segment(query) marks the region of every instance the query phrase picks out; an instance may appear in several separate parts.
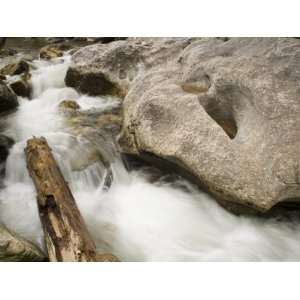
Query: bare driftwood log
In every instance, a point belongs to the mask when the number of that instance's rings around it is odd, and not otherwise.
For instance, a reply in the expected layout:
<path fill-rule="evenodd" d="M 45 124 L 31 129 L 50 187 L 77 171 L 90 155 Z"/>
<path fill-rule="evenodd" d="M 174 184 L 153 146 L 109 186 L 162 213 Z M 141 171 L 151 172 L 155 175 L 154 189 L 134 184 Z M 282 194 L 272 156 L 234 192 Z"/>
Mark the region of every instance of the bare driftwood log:
<path fill-rule="evenodd" d="M 96 247 L 87 230 L 82 217 L 77 207 L 72 194 L 53 156 L 50 148 L 45 138 L 33 138 L 27 141 L 27 146 L 25 149 L 27 163 L 27 167 L 35 185 L 37 192 L 37 197 L 39 212 L 45 235 L 46 244 L 50 261 L 97 261 L 96 254 Z"/>

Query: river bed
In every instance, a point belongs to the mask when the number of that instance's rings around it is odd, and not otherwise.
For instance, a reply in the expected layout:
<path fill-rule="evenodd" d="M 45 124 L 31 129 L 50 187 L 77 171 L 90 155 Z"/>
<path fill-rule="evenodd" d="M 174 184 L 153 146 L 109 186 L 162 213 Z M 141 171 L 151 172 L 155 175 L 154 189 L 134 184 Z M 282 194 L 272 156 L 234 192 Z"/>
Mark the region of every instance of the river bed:
<path fill-rule="evenodd" d="M 62 171 L 69 184 L 81 212 L 99 251 L 113 253 L 123 261 L 286 261 L 300 260 L 300 229 L 297 222 L 285 222 L 272 218 L 237 216 L 226 211 L 211 197 L 183 179 L 178 179 L 168 182 L 160 180 L 150 183 L 146 169 L 127 171 L 111 138 L 100 136 L 89 122 L 80 124 L 76 130 L 69 122 L 69 116 L 60 112 L 58 106 L 61 101 L 68 99 L 75 100 L 80 106 L 80 112 L 95 111 L 99 114 L 106 110 L 115 108 L 121 105 L 120 100 L 112 97 L 93 97 L 80 94 L 73 89 L 65 86 L 64 81 L 65 75 L 70 62 L 70 55 L 48 61 L 36 60 L 32 62 L 32 73 L 33 95 L 32 99 L 18 97 L 20 105 L 16 111 L 4 119 L 2 132 L 16 141 L 6 161 L 6 171 L 0 195 L 0 222 L 44 249 L 43 233 L 38 214 L 35 190 L 26 168 L 24 152 L 27 139 L 33 136 L 45 136 Z M 109 189 L 104 185 L 108 170 L 101 159 L 90 159 L 91 153 L 99 153 L 110 163 L 113 180 Z"/>

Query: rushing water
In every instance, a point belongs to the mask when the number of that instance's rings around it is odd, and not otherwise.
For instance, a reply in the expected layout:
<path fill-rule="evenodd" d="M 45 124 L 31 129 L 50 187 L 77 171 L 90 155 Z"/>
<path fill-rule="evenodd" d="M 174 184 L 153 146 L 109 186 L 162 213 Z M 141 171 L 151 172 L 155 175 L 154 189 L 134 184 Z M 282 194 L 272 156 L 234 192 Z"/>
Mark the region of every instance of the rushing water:
<path fill-rule="evenodd" d="M 109 98 L 91 97 L 78 94 L 74 89 L 65 87 L 64 78 L 70 58 L 67 54 L 63 59 L 58 59 L 48 62 L 36 60 L 32 64 L 33 100 L 19 98 L 20 105 L 16 113 L 9 116 L 5 122 L 5 133 L 16 141 L 7 160 L 4 186 L 0 191 L 0 221 L 23 236 L 44 248 L 42 230 L 38 214 L 34 187 L 26 169 L 24 151 L 27 139 L 33 136 L 42 136 L 46 137 L 75 197 L 76 201 L 100 252 L 109 252 L 115 254 L 123 261 L 241 261 L 300 260 L 300 227 L 295 223 L 280 222 L 273 219 L 262 219 L 246 217 L 238 217 L 227 212 L 212 199 L 184 180 L 170 183 L 159 181 L 153 184 L 147 181 L 146 171 L 137 171 L 127 172 L 110 139 L 100 135 L 88 125 L 81 124 L 79 130 L 73 130 L 65 115 L 58 110 L 58 104 L 65 99 L 73 99 L 79 103 L 82 111 L 102 111 L 119 105 L 118 99 Z M 103 188 L 107 171 L 97 154 L 99 152 L 110 162 L 114 179 L 110 189 Z"/>

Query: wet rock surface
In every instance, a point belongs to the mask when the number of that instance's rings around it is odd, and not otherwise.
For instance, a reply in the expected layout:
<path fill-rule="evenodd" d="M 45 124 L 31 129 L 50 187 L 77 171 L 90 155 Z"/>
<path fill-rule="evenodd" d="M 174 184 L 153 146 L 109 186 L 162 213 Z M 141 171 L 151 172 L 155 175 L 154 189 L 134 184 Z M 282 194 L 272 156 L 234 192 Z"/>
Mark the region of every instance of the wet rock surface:
<path fill-rule="evenodd" d="M 31 94 L 31 90 L 32 88 L 29 79 L 26 78 L 28 77 L 22 77 L 24 76 L 17 78 L 16 78 L 9 83 L 9 87 L 13 90 L 16 95 L 23 97 L 30 98 Z"/>
<path fill-rule="evenodd" d="M 32 262 L 39 261 L 37 262 L 45 261 L 46 259 L 45 255 L 35 246 L 31 243 L 20 237 L 15 234 L 2 225 L 0 223 L 0 262 L 3 262 L 7 261 L 12 262 Z"/>
<path fill-rule="evenodd" d="M 59 105 L 59 109 L 62 111 L 75 110 L 75 111 L 79 109 L 80 109 L 80 105 L 75 101 L 71 100 L 63 100 Z"/>
<path fill-rule="evenodd" d="M 30 69 L 30 68 L 29 64 L 25 61 L 23 60 L 19 60 L 21 61 L 11 64 L 9 64 L 4 67 L 0 70 L 0 74 L 3 75 L 8 76 L 19 75 L 23 73 L 28 73 Z"/>
<path fill-rule="evenodd" d="M 14 109 L 19 105 L 18 102 L 16 94 L 2 81 L 0 81 L 0 114 Z"/>
<path fill-rule="evenodd" d="M 40 58 L 43 59 L 48 60 L 59 57 L 62 57 L 65 51 L 70 49 L 70 47 L 63 43 L 60 44 L 48 45 L 44 47 L 40 50 Z"/>
<path fill-rule="evenodd" d="M 0 134 L 0 164 L 4 162 L 5 162 L 6 159 L 8 155 L 10 149 L 14 143 L 14 141 L 10 138 L 2 134 Z"/>
<path fill-rule="evenodd" d="M 30 66 L 28 62 L 24 60 L 19 60 L 17 62 L 5 65 L 0 71 L 0 76 L 2 76 L 2 80 L 6 83 L 15 94 L 22 97 L 30 98 L 31 92 L 31 85 L 30 80 L 31 76 L 29 72 L 30 72 Z"/>
<path fill-rule="evenodd" d="M 75 53 L 66 77 L 66 83 L 80 91 L 95 94 L 116 93 L 124 97 L 123 110 L 124 121 L 120 142 L 125 152 L 141 156 L 148 153 L 171 163 L 190 174 L 203 186 L 229 206 L 233 203 L 265 212 L 280 202 L 300 203 L 299 164 L 299 136 L 300 124 L 298 116 L 300 108 L 299 97 L 299 65 L 300 41 L 292 38 L 232 38 L 224 40 L 216 38 L 190 39 L 178 38 L 133 38 L 128 40 L 90 46 L 81 49 Z"/>
<path fill-rule="evenodd" d="M 4 48 L 6 49 L 0 49 L 0 58 L 6 57 L 8 56 L 12 56 L 16 54 L 17 54 L 17 50 L 8 48 Z"/>

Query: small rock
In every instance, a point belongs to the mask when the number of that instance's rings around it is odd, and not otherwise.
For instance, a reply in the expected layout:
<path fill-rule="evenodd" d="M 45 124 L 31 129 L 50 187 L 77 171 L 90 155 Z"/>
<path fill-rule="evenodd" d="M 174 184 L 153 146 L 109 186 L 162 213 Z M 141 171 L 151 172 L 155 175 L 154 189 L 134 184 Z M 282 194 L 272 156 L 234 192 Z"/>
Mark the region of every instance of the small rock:
<path fill-rule="evenodd" d="M 63 100 L 59 105 L 59 109 L 64 110 L 76 110 L 80 109 L 80 108 L 79 104 L 75 101 L 71 100 Z"/>
<path fill-rule="evenodd" d="M 18 51 L 14 49 L 10 48 L 4 48 L 6 49 L 1 49 L 0 52 L 0 57 L 3 57 L 12 56 L 18 53 Z"/>
<path fill-rule="evenodd" d="M 99 116 L 96 121 L 97 128 L 103 130 L 112 134 L 112 136 L 118 136 L 116 135 L 120 132 L 122 124 L 122 117 L 117 115 L 111 114 L 104 114 L 100 116 Z"/>
<path fill-rule="evenodd" d="M 0 70 L 0 74 L 8 76 L 19 75 L 23 73 L 28 73 L 30 68 L 28 63 L 26 61 L 22 60 L 19 61 L 19 62 L 11 64 L 6 65 L 5 67 Z"/>
<path fill-rule="evenodd" d="M 48 45 L 44 47 L 40 50 L 40 57 L 41 59 L 50 60 L 58 57 L 62 57 L 65 51 L 69 50 L 71 47 L 71 46 L 64 43 L 60 43 L 62 44 Z"/>
<path fill-rule="evenodd" d="M 29 262 L 38 261 L 45 261 L 46 257 L 45 256 L 40 249 L 33 244 L 18 236 L 14 233 L 7 229 L 7 228 L 0 224 L 0 262 L 18 262 L 25 261 Z"/>
<path fill-rule="evenodd" d="M 43 49 L 40 53 L 40 58 L 43 59 L 49 60 L 55 58 L 63 56 L 63 51 L 60 50 L 56 48 L 46 48 L 48 49 Z"/>
<path fill-rule="evenodd" d="M 9 150 L 12 146 L 14 143 L 14 141 L 10 138 L 2 134 L 0 134 L 0 163 L 4 162 L 8 156 Z"/>
<path fill-rule="evenodd" d="M 7 86 L 4 82 L 0 81 L 0 113 L 14 109 L 19 105 L 16 94 Z"/>
<path fill-rule="evenodd" d="M 16 95 L 23 97 L 30 98 L 31 92 L 31 85 L 29 81 L 26 79 L 29 77 L 23 76 L 22 77 L 17 79 L 9 84 L 10 88 L 14 91 Z"/>
<path fill-rule="evenodd" d="M 12 139 L 2 134 L 0 134 L 0 178 L 2 181 L 4 174 L 5 176 L 5 163 L 7 158 L 9 154 L 9 149 L 13 146 L 14 142 Z M 1 181 L 0 186 L 2 183 Z"/>

